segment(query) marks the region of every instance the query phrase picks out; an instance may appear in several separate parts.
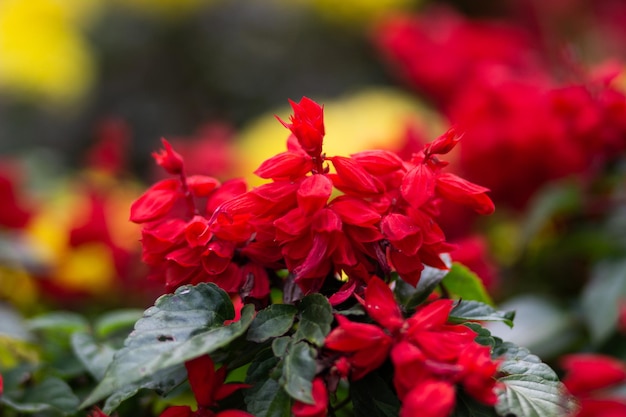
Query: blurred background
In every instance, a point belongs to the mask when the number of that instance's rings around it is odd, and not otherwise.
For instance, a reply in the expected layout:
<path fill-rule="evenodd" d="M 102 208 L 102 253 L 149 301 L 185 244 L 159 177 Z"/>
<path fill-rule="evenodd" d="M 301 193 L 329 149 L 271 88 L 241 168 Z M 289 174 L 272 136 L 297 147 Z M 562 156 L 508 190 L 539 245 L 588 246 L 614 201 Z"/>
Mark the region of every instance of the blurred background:
<path fill-rule="evenodd" d="M 140 260 L 139 229 L 128 221 L 128 207 L 161 173 L 154 169 L 151 153 L 159 148 L 161 136 L 167 138 L 185 158 L 188 170 L 225 179 L 242 176 L 257 184 L 251 172 L 266 158 L 280 152 L 288 135 L 273 116 L 289 117 L 288 99 L 311 98 L 325 105 L 327 154 L 347 154 L 357 150 L 383 147 L 408 156 L 455 124 L 463 136 L 459 150 L 449 156 L 451 171 L 491 189 L 497 214 L 482 220 L 467 212 L 443 206 L 441 220 L 448 237 L 459 246 L 453 257 L 479 275 L 494 301 L 518 311 L 517 328 L 503 336 L 551 358 L 580 348 L 625 356 L 626 347 L 626 197 L 625 181 L 626 105 L 623 63 L 626 56 L 626 3 L 619 0 L 506 0 L 492 1 L 446 0 L 1 0 L 0 5 L 0 297 L 4 313 L 30 316 L 54 309 L 69 309 L 89 314 L 117 307 L 146 307 L 163 291 L 145 283 L 146 270 Z"/>

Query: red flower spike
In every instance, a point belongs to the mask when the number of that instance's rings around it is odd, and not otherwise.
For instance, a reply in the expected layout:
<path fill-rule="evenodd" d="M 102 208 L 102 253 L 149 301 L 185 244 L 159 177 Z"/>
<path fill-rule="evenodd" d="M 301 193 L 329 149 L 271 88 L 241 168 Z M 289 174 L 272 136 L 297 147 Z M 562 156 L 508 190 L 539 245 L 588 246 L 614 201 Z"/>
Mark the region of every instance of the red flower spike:
<path fill-rule="evenodd" d="M 393 333 L 400 329 L 404 321 L 403 317 L 390 288 L 384 281 L 377 277 L 372 277 L 368 283 L 365 292 L 365 300 L 358 298 L 359 302 L 364 306 L 369 316 L 385 328 Z"/>
<path fill-rule="evenodd" d="M 487 195 L 489 189 L 477 185 L 450 173 L 442 173 L 437 177 L 436 188 L 438 194 L 444 198 L 453 202 L 466 205 L 472 208 L 478 213 L 484 215 L 488 215 L 493 213 L 495 209 L 493 202 Z"/>
<path fill-rule="evenodd" d="M 131 205 L 130 214 L 130 220 L 135 223 L 144 223 L 164 217 L 174 205 L 177 199 L 183 196 L 180 189 L 180 182 L 176 179 L 167 179 L 158 182 L 151 187 Z"/>
<path fill-rule="evenodd" d="M 157 152 L 153 152 L 152 155 L 158 165 L 165 169 L 169 173 L 175 175 L 180 175 L 183 171 L 183 160 L 182 156 L 175 151 L 173 149 L 169 143 L 166 139 L 162 138 L 161 141 L 164 148 Z"/>
<path fill-rule="evenodd" d="M 94 407 L 90 413 L 88 417 L 110 417 L 102 411 L 99 407 Z M 0 395 L 2 394 L 1 377 L 0 378 Z"/>
<path fill-rule="evenodd" d="M 314 404 L 307 404 L 296 400 L 292 408 L 292 413 L 294 417 L 326 417 L 328 409 L 328 394 L 327 389 L 321 377 L 314 378 L 312 385 L 312 393 Z"/>
<path fill-rule="evenodd" d="M 587 394 L 591 391 L 611 387 L 626 380 L 626 364 L 612 357 L 599 354 L 581 354 L 570 354 L 561 359 L 561 365 L 567 372 L 563 382 L 571 393 L 575 395 Z"/>
<path fill-rule="evenodd" d="M 289 124 L 276 117 L 280 122 L 294 134 L 303 150 L 311 156 L 318 157 L 322 151 L 322 144 L 325 133 L 323 118 L 323 107 L 307 97 L 303 97 L 298 104 L 289 99 L 289 101 L 294 113 L 290 118 L 291 123 Z"/>
<path fill-rule="evenodd" d="M 436 139 L 430 144 L 425 147 L 424 152 L 427 157 L 434 154 L 447 154 L 454 148 L 461 138 L 458 136 L 455 128 L 451 128 L 442 135 Z"/>

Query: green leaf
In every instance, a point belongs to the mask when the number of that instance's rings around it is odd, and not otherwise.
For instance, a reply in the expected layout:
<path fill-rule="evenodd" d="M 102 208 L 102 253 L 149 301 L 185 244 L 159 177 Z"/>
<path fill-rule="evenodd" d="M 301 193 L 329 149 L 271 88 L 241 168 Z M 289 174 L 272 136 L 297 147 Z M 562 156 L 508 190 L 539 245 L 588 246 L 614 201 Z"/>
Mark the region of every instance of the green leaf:
<path fill-rule="evenodd" d="M 403 304 L 407 310 L 412 310 L 425 301 L 428 297 L 442 281 L 449 271 L 447 270 L 438 269 L 425 265 L 422 271 L 419 282 L 415 288 L 414 288 L 402 280 L 396 280 L 396 294 L 401 304 Z M 446 257 L 442 256 L 442 258 L 447 265 L 452 265 L 449 256 Z"/>
<path fill-rule="evenodd" d="M 495 407 L 498 414 L 505 416 L 543 417 L 564 416 L 574 412 L 577 404 L 568 393 L 556 374 L 549 366 L 545 364 L 536 356 L 531 354 L 527 349 L 506 342 L 494 349 L 493 357 L 501 356 L 503 360 L 499 367 L 499 372 L 506 375 L 498 379 L 502 387 L 498 393 L 498 402 Z"/>
<path fill-rule="evenodd" d="M 494 305 L 493 301 L 486 290 L 482 281 L 478 276 L 463 265 L 457 263 L 453 263 L 452 267 L 448 273 L 443 279 L 442 283 L 448 292 L 456 297 L 465 300 L 469 300 L 478 301 L 492 306 Z"/>
<path fill-rule="evenodd" d="M 319 347 L 323 346 L 326 335 L 330 332 L 332 320 L 333 322 L 332 308 L 327 298 L 320 294 L 312 294 L 305 297 L 298 306 L 300 317 L 299 325 L 294 337 L 296 341 L 301 340 L 306 340 Z"/>
<path fill-rule="evenodd" d="M 498 402 L 495 407 L 497 412 L 501 415 L 506 416 L 543 417 L 566 416 L 570 415 L 575 410 L 576 406 L 572 399 L 568 398 L 566 391 L 562 383 L 555 381 L 549 381 L 534 375 L 513 375 L 499 379 L 504 385 L 504 389 L 499 392 L 498 397 Z"/>
<path fill-rule="evenodd" d="M 49 411 L 57 411 L 64 415 L 73 414 L 77 409 L 79 404 L 79 400 L 74 394 L 69 386 L 62 380 L 54 377 L 50 377 L 31 387 L 27 388 L 21 396 L 15 397 L 8 393 L 0 397 L 0 403 L 3 403 L 19 412 L 26 413 L 37 413 Z"/>
<path fill-rule="evenodd" d="M 478 343 L 485 346 L 489 346 L 493 348 L 498 345 L 502 343 L 502 340 L 492 335 L 489 330 L 476 323 L 466 322 L 464 325 L 470 328 L 478 334 L 474 340 Z"/>
<path fill-rule="evenodd" d="M 113 359 L 115 349 L 105 344 L 97 343 L 90 334 L 83 332 L 75 332 L 71 337 L 71 342 L 74 353 L 90 374 L 97 380 L 101 380 L 104 376 L 106 370 Z"/>
<path fill-rule="evenodd" d="M 315 350 L 305 342 L 298 342 L 289 348 L 284 359 L 282 376 L 279 381 L 280 384 L 291 397 L 302 402 L 310 404 L 314 404 L 312 393 L 312 382 L 315 376 L 316 371 Z"/>
<path fill-rule="evenodd" d="M 242 311 L 242 315 L 240 320 L 228 326 L 223 326 L 224 321 L 234 318 L 234 310 L 230 299 L 226 293 L 213 284 L 203 284 L 195 286 L 184 286 L 177 289 L 175 293 L 160 297 L 153 306 L 146 310 L 143 318 L 136 323 L 134 331 L 127 338 L 123 348 L 116 353 L 102 381 L 83 403 L 83 407 L 90 405 L 125 387 L 145 381 L 161 370 L 183 364 L 187 360 L 206 354 L 225 346 L 243 334 L 252 321 L 253 306 L 246 306 Z"/>
<path fill-rule="evenodd" d="M 248 331 L 247 339 L 251 341 L 261 343 L 271 338 L 281 336 L 289 330 L 293 324 L 297 310 L 294 306 L 285 304 L 274 304 L 258 312 Z"/>
<path fill-rule="evenodd" d="M 461 300 L 453 309 L 450 314 L 449 321 L 456 323 L 463 323 L 469 321 L 498 321 L 503 322 L 510 327 L 513 327 L 513 320 L 515 316 L 515 311 L 499 311 L 488 305 L 478 301 L 471 301 Z"/>
<path fill-rule="evenodd" d="M 351 382 L 350 387 L 350 391 L 354 406 L 354 412 L 356 417 L 398 417 L 400 409 L 400 402 L 396 395 L 388 383 L 380 376 L 378 372 L 371 372 L 360 380 Z"/>
<path fill-rule="evenodd" d="M 187 379 L 187 373 L 186 368 L 182 365 L 171 367 L 157 372 L 149 377 L 146 377 L 139 381 L 125 386 L 114 392 L 108 397 L 102 409 L 105 414 L 110 415 L 125 400 L 132 397 L 138 393 L 140 389 L 148 389 L 153 390 L 162 395 L 167 394 Z"/>
<path fill-rule="evenodd" d="M 525 374 L 534 375 L 542 378 L 546 380 L 555 381 L 559 380 L 557 375 L 547 364 L 543 363 L 539 357 L 529 352 L 527 348 L 518 346 L 509 342 L 504 342 L 494 349 L 492 356 L 503 359 L 499 367 L 500 372 L 508 375 Z"/>
<path fill-rule="evenodd" d="M 253 386 L 245 391 L 244 401 L 248 412 L 257 417 L 289 417 L 291 414 L 291 406 L 292 402 L 291 398 L 275 379 L 268 378 L 268 375 L 272 374 L 279 363 L 279 359 L 275 357 L 269 348 L 259 354 L 252 363 L 248 370 L 248 372 L 245 382 Z"/>
<path fill-rule="evenodd" d="M 277 358 L 282 358 L 287 352 L 288 347 L 292 344 L 293 340 L 291 337 L 284 336 L 286 337 L 281 337 L 277 338 L 272 341 L 272 350 L 274 354 Z"/>
<path fill-rule="evenodd" d="M 87 321 L 83 316 L 71 312 L 57 311 L 38 316 L 28 321 L 29 328 L 32 330 L 53 332 L 58 335 L 63 334 L 68 335 L 76 331 L 86 331 L 89 326 Z"/>
<path fill-rule="evenodd" d="M 133 326 L 143 315 L 143 311 L 136 309 L 123 309 L 125 310 L 120 310 L 109 312 L 101 316 L 94 324 L 94 332 L 97 337 L 101 338 L 105 338 L 121 331 L 132 330 Z"/>
<path fill-rule="evenodd" d="M 626 298 L 626 259 L 622 259 L 618 261 L 609 261 L 603 262 L 595 266 L 591 275 L 591 279 L 583 291 L 581 298 L 583 317 L 586 323 L 591 336 L 592 342 L 599 344 L 607 340 L 615 330 L 617 326 L 619 313 L 618 309 L 620 300 Z"/>

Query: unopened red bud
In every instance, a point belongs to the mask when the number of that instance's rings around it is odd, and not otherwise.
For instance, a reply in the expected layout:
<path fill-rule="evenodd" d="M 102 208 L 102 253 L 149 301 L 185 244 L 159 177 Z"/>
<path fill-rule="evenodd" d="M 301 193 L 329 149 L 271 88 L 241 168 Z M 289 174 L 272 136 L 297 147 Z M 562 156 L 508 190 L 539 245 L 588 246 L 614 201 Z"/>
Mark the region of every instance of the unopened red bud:
<path fill-rule="evenodd" d="M 164 149 L 162 149 L 157 152 L 153 152 L 152 155 L 156 161 L 158 165 L 165 169 L 169 173 L 175 175 L 182 173 L 183 167 L 183 159 L 181 155 L 175 151 L 166 139 L 162 138 L 161 141 L 163 145 Z"/>

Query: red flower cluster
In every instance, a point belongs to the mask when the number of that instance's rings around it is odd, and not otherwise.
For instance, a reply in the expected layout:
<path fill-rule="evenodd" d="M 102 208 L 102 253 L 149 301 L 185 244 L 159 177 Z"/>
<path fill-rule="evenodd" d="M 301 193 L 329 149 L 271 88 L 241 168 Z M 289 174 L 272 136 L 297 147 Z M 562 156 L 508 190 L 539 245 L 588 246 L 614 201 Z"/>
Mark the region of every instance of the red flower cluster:
<path fill-rule="evenodd" d="M 455 385 L 461 384 L 466 392 L 484 404 L 494 405 L 497 400 L 495 392 L 497 363 L 491 360 L 489 347 L 480 345 L 474 341 L 477 334 L 466 326 L 447 324 L 448 316 L 453 307 L 453 301 L 441 299 L 421 307 L 408 319 L 404 319 L 390 289 L 381 279 L 375 277 L 370 280 L 365 292 L 365 299 L 358 298 L 369 315 L 379 325 L 353 322 L 343 316 L 337 315 L 338 326 L 326 338 L 324 346 L 339 355 L 334 367 L 340 375 L 355 380 L 361 378 L 381 365 L 390 354 L 394 367 L 394 383 L 399 399 L 403 402 L 401 416 L 445 417 L 450 414 L 455 404 Z"/>
<path fill-rule="evenodd" d="M 626 383 L 626 364 L 612 357 L 598 354 L 571 354 L 562 358 L 561 363 L 566 372 L 563 382 L 570 392 L 579 399 L 581 407 L 572 417 L 620 417 L 626 415 L 626 399 L 620 396 L 611 394 L 610 389 Z"/>
<path fill-rule="evenodd" d="M 598 76 L 591 76 L 578 69 L 572 72 L 573 63 L 565 62 L 564 68 L 552 68 L 555 62 L 544 60 L 541 51 L 542 47 L 528 30 L 511 22 L 467 19 L 449 10 L 432 10 L 419 17 L 398 16 L 383 22 L 375 32 L 375 41 L 388 62 L 415 88 L 437 103 L 439 107 L 464 134 L 459 160 L 461 171 L 467 178 L 491 188 L 495 200 L 516 207 L 522 207 L 533 193 L 546 182 L 569 175 L 586 172 L 626 148 L 626 97 L 613 83 L 617 71 Z M 553 73 L 570 74 L 565 84 L 554 77 Z"/>
<path fill-rule="evenodd" d="M 248 385 L 239 383 L 224 383 L 226 376 L 227 370 L 224 365 L 215 371 L 213 360 L 207 355 L 192 360 L 185 363 L 191 388 L 197 401 L 198 408 L 195 412 L 188 406 L 172 406 L 166 409 L 161 413 L 160 417 L 255 417 L 246 412 L 238 410 L 226 410 L 216 413 L 211 409 L 217 406 L 217 402 L 227 397 L 239 389 L 248 387 Z"/>
<path fill-rule="evenodd" d="M 447 165 L 438 156 L 449 152 L 459 140 L 452 129 L 405 162 L 392 152 L 379 150 L 359 152 L 350 156 L 327 156 L 321 151 L 324 134 L 323 108 L 307 97 L 297 103 L 291 102 L 294 112 L 289 123 L 281 121 L 292 133 L 288 141 L 288 149 L 262 163 L 255 173 L 271 182 L 246 192 L 244 183 L 236 180 L 222 184 L 210 177 L 185 176 L 182 158 L 164 141 L 165 149 L 155 155 L 158 164 L 180 178 L 163 180 L 153 186 L 132 205 L 131 220 L 143 224 L 143 258 L 169 291 L 185 283 L 214 282 L 229 292 L 261 299 L 269 292 L 269 281 L 274 271 L 287 268 L 303 293 L 320 292 L 327 279 L 344 276 L 348 278 L 342 289 L 329 294 L 332 303 L 341 303 L 373 276 L 387 277 L 394 270 L 408 283 L 416 286 L 424 264 L 443 269 L 447 268 L 439 255 L 452 249 L 435 220 L 441 200 L 468 205 L 480 214 L 489 214 L 495 209 L 485 189 L 441 169 Z"/>

